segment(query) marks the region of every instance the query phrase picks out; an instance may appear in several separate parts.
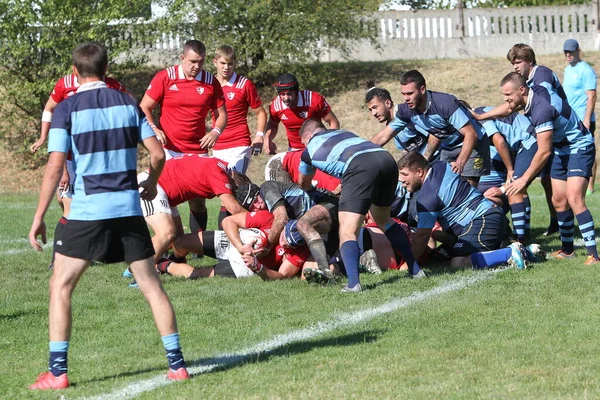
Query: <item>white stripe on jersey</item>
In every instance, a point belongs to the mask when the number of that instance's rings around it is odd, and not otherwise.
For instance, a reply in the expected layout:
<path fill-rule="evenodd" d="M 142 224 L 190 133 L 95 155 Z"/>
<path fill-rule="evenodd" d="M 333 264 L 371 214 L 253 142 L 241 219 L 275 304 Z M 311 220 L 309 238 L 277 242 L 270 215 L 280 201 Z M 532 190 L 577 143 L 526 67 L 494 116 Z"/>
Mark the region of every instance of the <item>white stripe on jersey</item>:
<path fill-rule="evenodd" d="M 214 76 L 211 74 L 203 70 L 196 76 L 196 80 L 207 84 L 212 84 L 214 79 Z"/>
<path fill-rule="evenodd" d="M 279 96 L 277 96 L 273 104 L 274 104 L 274 108 L 276 112 L 282 111 L 281 110 L 281 101 Z"/>
<path fill-rule="evenodd" d="M 240 75 L 239 80 L 236 84 L 236 88 L 238 89 L 242 89 L 247 81 L 248 79 Z"/>
<path fill-rule="evenodd" d="M 166 69 L 168 76 L 168 78 L 172 80 L 176 79 L 176 66 L 171 66 Z"/>

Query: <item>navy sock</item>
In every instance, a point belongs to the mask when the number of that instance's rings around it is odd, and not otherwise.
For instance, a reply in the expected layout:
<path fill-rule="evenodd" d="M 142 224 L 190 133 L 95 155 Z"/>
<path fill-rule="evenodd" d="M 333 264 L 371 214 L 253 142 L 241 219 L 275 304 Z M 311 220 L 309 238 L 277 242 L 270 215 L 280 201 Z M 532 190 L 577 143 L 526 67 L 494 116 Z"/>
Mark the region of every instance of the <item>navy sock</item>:
<path fill-rule="evenodd" d="M 557 216 L 559 228 L 560 237 L 562 244 L 562 248 L 563 252 L 569 254 L 573 253 L 574 249 L 573 239 L 574 233 L 574 216 L 573 212 L 570 208 L 569 210 L 560 212 L 557 211 Z"/>
<path fill-rule="evenodd" d="M 359 283 L 359 260 L 360 252 L 358 242 L 354 240 L 350 240 L 352 241 L 347 241 L 342 244 L 340 250 L 341 257 L 344 263 L 348 279 L 348 285 L 351 289 Z"/>
<path fill-rule="evenodd" d="M 594 258 L 598 259 L 598 255 L 597 250 L 595 236 L 595 228 L 593 218 L 589 210 L 586 210 L 576 216 L 580 231 L 584 241 L 588 254 L 594 256 Z"/>
<path fill-rule="evenodd" d="M 474 253 L 471 256 L 471 262 L 474 268 L 478 269 L 489 268 L 499 264 L 506 263 L 510 258 L 513 251 L 509 248 L 500 249 L 491 251 Z"/>
<path fill-rule="evenodd" d="M 511 215 L 513 223 L 513 227 L 518 241 L 522 242 L 525 238 L 526 214 L 526 207 L 525 202 L 520 202 L 522 203 L 511 204 Z"/>
<path fill-rule="evenodd" d="M 385 235 L 391 243 L 394 252 L 398 252 L 407 264 L 409 273 L 412 275 L 416 275 L 421 270 L 413 255 L 410 241 L 404 229 L 398 224 L 394 223 L 385 231 Z"/>
<path fill-rule="evenodd" d="M 163 342 L 165 348 L 168 361 L 169 365 L 169 368 L 175 371 L 180 368 L 185 367 L 185 362 L 182 353 L 179 341 L 179 333 L 174 333 L 169 335 L 163 336 L 161 338 Z"/>
<path fill-rule="evenodd" d="M 531 203 L 530 199 L 527 195 L 525 198 L 524 196 L 525 210 L 525 237 L 530 240 L 531 234 Z"/>
<path fill-rule="evenodd" d="M 68 351 L 69 343 L 68 341 L 61 341 L 57 342 L 50 342 L 49 345 L 50 352 L 49 361 L 49 371 L 56 377 L 66 373 L 68 369 L 67 364 L 67 355 Z"/>
<path fill-rule="evenodd" d="M 207 226 L 208 216 L 207 211 L 205 210 L 201 212 L 196 212 L 190 209 L 189 221 L 190 231 L 193 233 L 200 231 L 206 231 Z"/>
<path fill-rule="evenodd" d="M 218 217 L 218 229 L 221 230 L 222 230 L 222 223 L 223 219 L 230 215 L 231 215 L 227 210 L 225 207 L 221 206 L 220 211 Z"/>

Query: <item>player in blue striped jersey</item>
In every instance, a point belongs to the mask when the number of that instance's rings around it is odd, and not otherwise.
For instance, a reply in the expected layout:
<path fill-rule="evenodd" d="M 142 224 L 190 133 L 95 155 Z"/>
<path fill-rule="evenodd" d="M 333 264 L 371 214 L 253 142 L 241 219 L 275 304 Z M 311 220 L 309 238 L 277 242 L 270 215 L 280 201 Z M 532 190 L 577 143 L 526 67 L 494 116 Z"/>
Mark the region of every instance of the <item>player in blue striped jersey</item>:
<path fill-rule="evenodd" d="M 516 242 L 503 249 L 499 248 L 505 236 L 506 220 L 503 212 L 452 170 L 448 164 L 440 161 L 430 163 L 421 155 L 415 152 L 404 155 L 398 162 L 400 178 L 409 192 L 421 192 L 417 203 L 418 219 L 417 229 L 413 237 L 412 247 L 414 256 L 420 259 L 427 250 L 427 245 L 432 229 L 437 221 L 445 232 L 452 233 L 456 238 L 451 254 L 451 267 L 456 268 L 471 266 L 478 268 L 486 268 L 507 262 L 521 269 L 526 267 L 523 253 L 524 249 L 520 243 Z"/>
<path fill-rule="evenodd" d="M 501 82 L 501 89 L 506 101 L 510 104 L 511 108 L 524 107 L 525 116 L 529 118 L 535 129 L 538 145 L 538 149 L 529 167 L 522 176 L 514 180 L 507 188 L 507 194 L 521 193 L 526 186 L 541 170 L 554 149 L 552 158 L 551 177 L 554 206 L 557 212 L 562 248 L 554 253 L 555 257 L 562 258 L 571 257 L 574 253 L 573 240 L 574 218 L 577 218 L 588 254 L 587 264 L 593 264 L 598 262 L 593 218 L 585 203 L 585 194 L 595 156 L 595 147 L 593 137 L 569 106 L 565 102 L 560 112 L 550 103 L 548 93 L 545 89 L 539 86 L 527 87 L 525 79 L 517 73 L 509 73 Z"/>
<path fill-rule="evenodd" d="M 372 138 L 372 142 L 383 146 L 397 134 L 407 128 L 411 131 L 415 131 L 429 138 L 438 138 L 441 142 L 440 160 L 450 162 L 455 172 L 461 174 L 476 186 L 480 177 L 489 173 L 489 147 L 488 140 L 479 124 L 472 119 L 469 112 L 463 107 L 455 97 L 449 94 L 426 90 L 425 77 L 414 69 L 403 74 L 400 80 L 401 89 L 405 102 L 398 106 L 394 121 Z M 434 144 L 430 142 L 429 153 L 435 150 Z"/>
<path fill-rule="evenodd" d="M 398 179 L 398 172 L 395 161 L 389 153 L 378 145 L 363 139 L 351 132 L 342 130 L 326 130 L 322 122 L 315 120 L 307 120 L 300 130 L 301 139 L 306 148 L 303 152 L 300 165 L 300 181 L 303 188 L 310 189 L 312 177 L 317 169 L 342 180 L 342 190 L 339 202 L 339 224 L 340 252 L 348 277 L 348 285 L 341 290 L 345 292 L 357 292 L 361 291 L 358 273 L 359 255 L 359 247 L 357 241 L 357 234 L 364 221 L 366 214 L 370 211 L 373 220 L 384 233 L 395 249 L 406 247 L 408 243 L 401 243 L 397 235 L 392 232 L 394 225 L 390 218 L 390 208 L 395 196 L 395 183 Z M 419 278 L 424 276 L 417 263 L 412 259 L 412 254 L 404 254 L 411 276 Z"/>

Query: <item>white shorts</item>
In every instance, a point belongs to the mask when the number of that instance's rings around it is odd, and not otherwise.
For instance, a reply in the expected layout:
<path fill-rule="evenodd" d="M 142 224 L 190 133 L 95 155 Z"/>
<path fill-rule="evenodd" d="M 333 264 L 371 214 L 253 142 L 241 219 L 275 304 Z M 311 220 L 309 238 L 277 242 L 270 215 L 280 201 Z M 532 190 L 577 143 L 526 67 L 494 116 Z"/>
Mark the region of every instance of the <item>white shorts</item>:
<path fill-rule="evenodd" d="M 210 155 L 207 153 L 187 153 L 177 152 L 172 150 L 164 149 L 165 153 L 165 160 L 167 161 L 173 158 L 180 157 L 186 155 L 195 155 L 201 157 L 207 157 Z"/>
<path fill-rule="evenodd" d="M 240 146 L 231 148 L 219 150 L 212 150 L 212 156 L 221 160 L 227 162 L 229 169 L 241 173 L 245 173 L 249 165 L 250 160 L 252 155 L 253 146 Z"/>
<path fill-rule="evenodd" d="M 220 260 L 228 260 L 236 277 L 237 278 L 246 277 L 254 275 L 254 272 L 247 268 L 240 254 L 235 247 L 231 243 L 224 231 L 216 230 L 214 233 L 214 242 L 213 244 L 215 252 L 215 257 Z"/>
<path fill-rule="evenodd" d="M 148 217 L 159 213 L 163 213 L 171 215 L 178 218 L 179 214 L 177 207 L 171 207 L 169 203 L 168 198 L 164 190 L 161 186 L 157 184 L 157 195 L 153 200 L 149 201 L 141 199 L 140 198 L 140 202 L 143 214 L 144 217 Z M 138 183 L 147 179 L 148 177 L 148 172 L 143 172 L 137 175 L 137 179 Z"/>

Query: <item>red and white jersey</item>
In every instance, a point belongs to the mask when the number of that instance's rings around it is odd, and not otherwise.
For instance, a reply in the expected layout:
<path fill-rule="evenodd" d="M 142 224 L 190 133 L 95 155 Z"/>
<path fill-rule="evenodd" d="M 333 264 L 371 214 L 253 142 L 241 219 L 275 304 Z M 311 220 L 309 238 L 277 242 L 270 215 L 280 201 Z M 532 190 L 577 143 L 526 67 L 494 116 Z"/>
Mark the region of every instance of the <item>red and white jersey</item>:
<path fill-rule="evenodd" d="M 160 127 L 165 133 L 167 137 L 167 143 L 164 148 L 181 153 L 207 153 L 207 149 L 200 148 L 199 140 L 206 135 L 205 120 L 209 110 L 215 110 L 225 104 L 222 87 L 213 75 L 205 71 L 201 70 L 195 78 L 190 80 L 186 79 L 181 65 L 170 67 L 157 73 L 146 90 L 146 94 L 161 105 Z"/>
<path fill-rule="evenodd" d="M 294 151 L 288 151 L 285 155 L 282 161 L 283 168 L 290 176 L 295 183 L 299 184 L 299 167 L 303 150 L 298 150 Z M 315 187 L 325 189 L 332 192 L 341 183 L 340 179 L 331 176 L 317 169 L 312 181 L 316 181 Z"/>
<path fill-rule="evenodd" d="M 277 244 L 269 253 L 267 256 L 258 259 L 259 262 L 266 267 L 273 270 L 278 270 L 284 260 L 289 260 L 296 268 L 301 268 L 310 255 L 308 247 L 304 246 L 297 248 L 284 248 Z M 258 228 L 268 233 L 270 230 L 274 219 L 273 214 L 266 210 L 263 210 L 255 212 L 248 212 L 246 215 L 246 219 L 245 224 L 246 228 Z"/>
<path fill-rule="evenodd" d="M 231 79 L 222 86 L 227 113 L 227 125 L 219 137 L 213 149 L 218 150 L 251 145 L 251 136 L 247 121 L 248 108 L 255 109 L 263 105 L 254 83 L 247 78 L 243 76 L 233 73 Z M 213 124 L 215 119 L 213 115 Z"/>
<path fill-rule="evenodd" d="M 62 101 L 75 94 L 80 85 L 75 74 L 69 74 L 59 79 L 56 83 L 50 96 L 56 103 L 60 103 Z M 118 90 L 122 92 L 126 92 L 126 88 L 118 81 L 114 78 L 106 77 L 104 80 L 108 88 Z"/>
<path fill-rule="evenodd" d="M 231 186 L 227 172 L 227 167 L 225 163 L 218 159 L 194 154 L 186 154 L 172 158 L 167 161 L 159 178 L 158 182 L 167 195 L 171 208 L 193 198 L 205 198 L 209 199 L 222 194 L 232 194 Z"/>
<path fill-rule="evenodd" d="M 324 98 L 319 93 L 308 90 L 299 90 L 298 93 L 297 105 L 291 108 L 285 105 L 279 96 L 274 99 L 270 107 L 270 117 L 273 122 L 282 122 L 286 129 L 286 133 L 288 137 L 288 144 L 290 148 L 297 149 L 302 149 L 306 147 L 300 141 L 299 132 L 301 125 L 308 119 L 321 119 L 328 115 L 331 110 L 329 105 Z"/>

